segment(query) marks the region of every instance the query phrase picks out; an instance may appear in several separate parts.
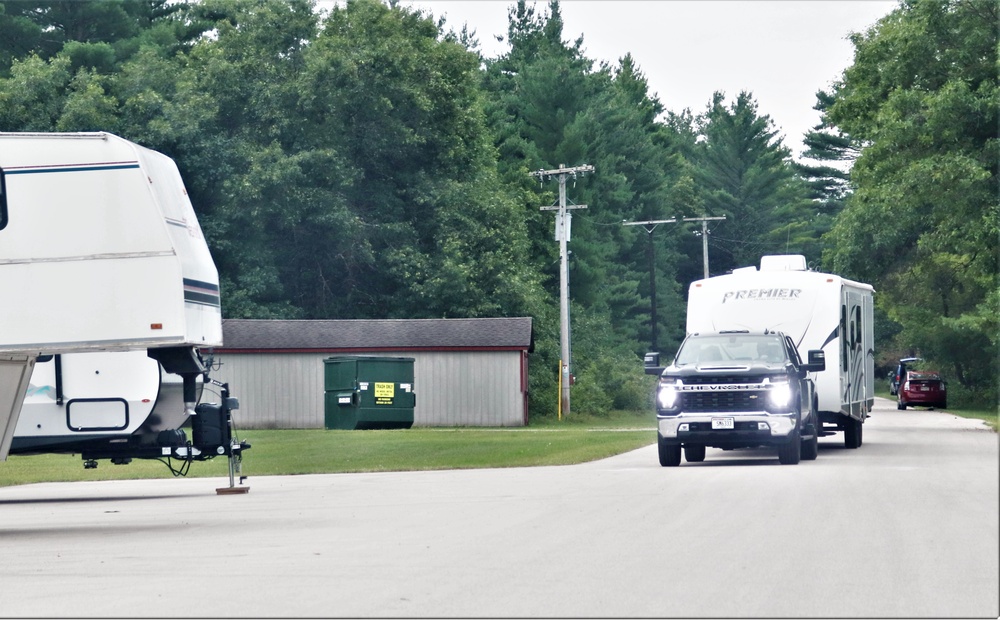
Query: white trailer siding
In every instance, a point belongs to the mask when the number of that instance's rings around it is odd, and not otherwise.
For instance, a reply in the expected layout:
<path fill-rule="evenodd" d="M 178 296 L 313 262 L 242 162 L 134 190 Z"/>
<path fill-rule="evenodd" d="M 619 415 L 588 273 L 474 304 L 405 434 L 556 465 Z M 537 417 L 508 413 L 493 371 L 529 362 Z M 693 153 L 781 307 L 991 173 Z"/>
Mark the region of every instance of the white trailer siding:
<path fill-rule="evenodd" d="M 784 332 L 793 339 L 802 358 L 806 359 L 808 350 L 822 349 L 826 354 L 827 370 L 814 375 L 819 411 L 841 413 L 861 420 L 874 404 L 874 372 L 872 287 L 830 274 L 794 269 L 759 270 L 751 267 L 736 270 L 732 273 L 693 282 L 689 289 L 687 333 L 745 330 L 756 331 L 765 329 Z"/>
<path fill-rule="evenodd" d="M 112 432 L 123 435 L 131 434 L 144 424 L 156 403 L 161 387 L 161 374 L 159 364 L 148 356 L 144 350 L 111 353 L 97 352 L 61 355 L 59 379 L 56 370 L 56 361 L 53 357 L 36 363 L 24 401 L 15 433 L 17 439 L 30 443 L 34 440 L 65 438 L 81 439 L 82 435 Z"/>
<path fill-rule="evenodd" d="M 182 278 L 184 307 L 184 320 L 188 333 L 204 346 L 222 343 L 220 294 L 217 269 L 174 160 L 154 151 L 135 146 L 136 153 L 149 182 L 147 186 L 151 199 L 158 207 L 169 238 L 179 264 Z"/>
<path fill-rule="evenodd" d="M 351 353 L 364 355 L 414 358 L 414 392 L 415 390 L 414 426 L 437 427 L 464 426 L 523 426 L 525 422 L 526 359 L 522 351 L 406 351 Z M 235 421 L 240 429 L 295 428 L 324 428 L 324 360 L 343 353 L 333 352 L 272 352 L 219 352 L 214 359 L 222 365 L 211 374 L 214 379 L 228 383 L 240 401 L 240 410 L 234 412 Z M 212 397 L 206 394 L 202 401 L 211 401 Z"/>
<path fill-rule="evenodd" d="M 16 453 L 62 451 L 69 445 L 88 440 L 136 437 L 181 428 L 188 419 L 188 412 L 184 406 L 182 377 L 164 371 L 158 362 L 148 356 L 147 350 L 75 353 L 47 356 L 36 361 L 16 425 L 11 451 Z M 197 394 L 203 390 L 203 381 L 199 378 L 195 380 Z"/>
<path fill-rule="evenodd" d="M 165 156 L 109 134 L 0 134 L 0 174 L 3 178 L 6 224 L 0 233 L 0 350 L 55 352 L 120 349 L 189 344 L 208 346 L 221 344 L 221 317 L 217 273 L 175 163 Z"/>

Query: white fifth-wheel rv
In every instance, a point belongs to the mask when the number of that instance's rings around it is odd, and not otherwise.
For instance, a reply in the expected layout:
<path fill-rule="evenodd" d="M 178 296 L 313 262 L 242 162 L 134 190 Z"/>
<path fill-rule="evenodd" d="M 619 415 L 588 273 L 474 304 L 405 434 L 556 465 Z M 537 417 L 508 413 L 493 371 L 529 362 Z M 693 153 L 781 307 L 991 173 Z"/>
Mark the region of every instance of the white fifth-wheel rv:
<path fill-rule="evenodd" d="M 808 270 L 805 258 L 800 255 L 762 256 L 759 269 L 753 266 L 737 269 L 728 274 L 695 281 L 689 287 L 686 330 L 689 334 L 738 330 L 780 332 L 791 337 L 804 360 L 809 350 L 822 350 L 826 355 L 826 369 L 813 375 L 823 429 L 821 436 L 843 430 L 846 447 L 856 448 L 862 444 L 862 425 L 874 405 L 873 291 L 870 285 L 852 281 L 836 275 Z"/>
<path fill-rule="evenodd" d="M 236 404 L 224 387 L 224 400 L 194 425 L 195 443 L 180 440 L 179 425 L 209 403 L 198 404 L 199 390 L 207 371 L 200 351 L 223 344 L 218 274 L 178 169 L 169 157 L 108 133 L 0 133 L 0 460 L 7 458 L 16 433 L 23 448 L 43 451 L 58 444 L 94 440 L 93 458 L 127 459 L 160 456 L 187 458 L 239 453 L 225 433 L 229 409 Z M 154 433 L 152 446 L 144 437 L 142 451 L 127 437 L 144 430 Z M 161 383 L 161 371 L 176 377 Z M 155 400 L 163 392 L 162 410 Z M 27 416 L 19 423 L 25 403 Z M 177 390 L 179 399 L 167 394 Z"/>
<path fill-rule="evenodd" d="M 23 402 L 10 449 L 10 454 L 80 454 L 86 468 L 95 468 L 99 459 L 107 459 L 116 464 L 126 464 L 137 458 L 162 460 L 177 474 L 186 473 L 192 461 L 215 457 L 226 443 L 222 441 L 223 425 L 232 413 L 209 401 L 197 404 L 194 416 L 185 402 L 183 377 L 170 373 L 145 350 L 107 352 L 92 352 L 46 355 L 36 361 Z M 204 396 L 222 397 L 225 407 L 238 408 L 237 400 L 228 395 L 228 385 L 209 380 L 212 358 L 200 359 L 207 369 L 204 375 L 196 377 L 196 401 L 213 400 Z M 250 445 L 244 442 L 231 446 L 237 456 Z M 190 443 L 185 431 L 189 426 L 194 434 Z"/>

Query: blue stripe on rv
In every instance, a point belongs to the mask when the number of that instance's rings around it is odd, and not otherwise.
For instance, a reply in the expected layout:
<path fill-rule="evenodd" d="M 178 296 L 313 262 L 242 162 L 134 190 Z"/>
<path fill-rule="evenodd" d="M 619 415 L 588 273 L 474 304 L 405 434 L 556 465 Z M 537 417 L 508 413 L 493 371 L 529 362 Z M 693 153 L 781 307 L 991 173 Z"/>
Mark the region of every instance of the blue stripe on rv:
<path fill-rule="evenodd" d="M 82 172 L 101 171 L 131 169 L 137 169 L 140 167 L 138 163 L 121 163 L 123 164 L 101 165 L 67 166 L 51 167 L 28 169 L 7 169 L 3 171 L 7 175 L 38 174 L 68 172 Z"/>

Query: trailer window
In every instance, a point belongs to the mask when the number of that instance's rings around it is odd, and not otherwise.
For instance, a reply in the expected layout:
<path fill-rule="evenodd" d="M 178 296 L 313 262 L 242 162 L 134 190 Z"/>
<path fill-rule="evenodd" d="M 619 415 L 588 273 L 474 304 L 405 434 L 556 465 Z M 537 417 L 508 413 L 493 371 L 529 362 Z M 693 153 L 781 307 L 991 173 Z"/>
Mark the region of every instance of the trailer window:
<path fill-rule="evenodd" d="M 855 348 L 859 347 L 862 343 L 862 314 L 860 306 L 855 306 L 855 315 L 856 337 L 854 343 Z"/>
<path fill-rule="evenodd" d="M 846 304 L 843 304 L 841 310 L 840 338 L 841 352 L 841 364 L 842 370 L 846 372 L 848 368 L 848 350 L 849 346 L 848 337 L 847 310 Z"/>
<path fill-rule="evenodd" d="M 8 219 L 7 214 L 7 205 L 4 173 L 2 169 L 0 169 L 0 230 L 6 227 Z"/>

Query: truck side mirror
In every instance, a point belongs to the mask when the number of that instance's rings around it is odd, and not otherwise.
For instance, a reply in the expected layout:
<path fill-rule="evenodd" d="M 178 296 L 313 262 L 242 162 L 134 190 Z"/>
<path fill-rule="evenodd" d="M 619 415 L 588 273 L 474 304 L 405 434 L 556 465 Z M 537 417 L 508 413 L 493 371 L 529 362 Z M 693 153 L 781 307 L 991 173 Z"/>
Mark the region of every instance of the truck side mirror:
<path fill-rule="evenodd" d="M 808 363 L 804 365 L 804 369 L 808 372 L 821 372 L 826 369 L 825 358 L 825 353 L 821 350 L 810 350 L 808 353 Z"/>
<path fill-rule="evenodd" d="M 647 352 L 644 357 L 644 364 L 645 374 L 650 375 L 656 375 L 658 376 L 663 373 L 664 367 L 660 365 L 660 352 Z"/>

